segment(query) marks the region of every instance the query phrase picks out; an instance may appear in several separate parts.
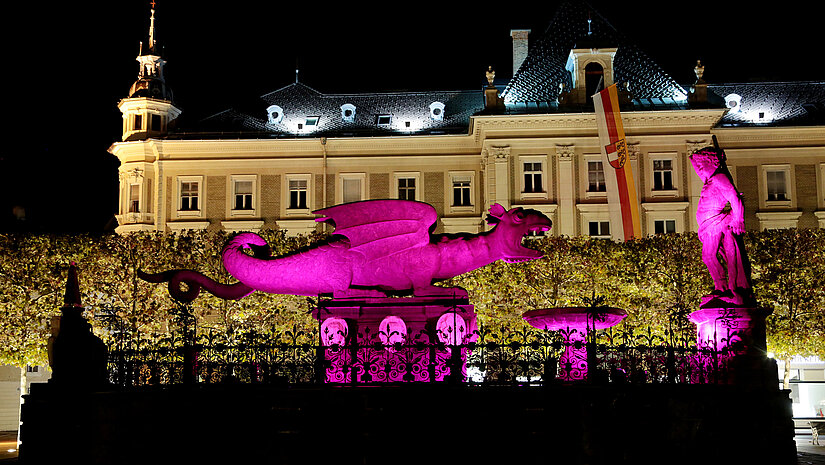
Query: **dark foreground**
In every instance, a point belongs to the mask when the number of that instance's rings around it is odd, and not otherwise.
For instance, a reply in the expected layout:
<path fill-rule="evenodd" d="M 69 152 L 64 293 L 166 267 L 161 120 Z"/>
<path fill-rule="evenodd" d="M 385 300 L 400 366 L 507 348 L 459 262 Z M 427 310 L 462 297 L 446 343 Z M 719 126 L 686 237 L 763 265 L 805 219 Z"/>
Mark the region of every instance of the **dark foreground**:
<path fill-rule="evenodd" d="M 19 463 L 141 464 L 146 463 L 266 463 L 289 464 L 323 463 L 338 464 L 460 463 L 589 464 L 702 463 L 797 464 L 788 392 L 720 385 L 552 385 L 543 387 L 416 385 L 360 387 L 334 386 L 301 388 L 245 385 L 149 388 L 137 390 L 82 393 L 61 391 L 45 384 L 34 389 L 24 405 Z"/>

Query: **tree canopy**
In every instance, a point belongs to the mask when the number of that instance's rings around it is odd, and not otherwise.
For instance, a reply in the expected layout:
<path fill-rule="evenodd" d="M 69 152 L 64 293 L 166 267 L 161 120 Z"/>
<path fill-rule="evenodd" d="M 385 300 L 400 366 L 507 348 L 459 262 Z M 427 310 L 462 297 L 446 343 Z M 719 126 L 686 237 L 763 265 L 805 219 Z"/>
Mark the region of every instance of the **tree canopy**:
<path fill-rule="evenodd" d="M 60 313 L 69 262 L 77 262 L 83 303 L 93 326 L 105 338 L 117 324 L 132 337 L 151 339 L 177 330 L 179 305 L 171 299 L 164 285 L 145 282 L 136 277 L 138 269 L 150 272 L 180 268 L 197 270 L 222 283 L 235 282 L 222 267 L 220 252 L 229 236 L 222 232 L 188 231 L 176 234 L 145 232 L 115 235 L 0 234 L 0 363 L 20 366 L 45 363 L 50 319 Z M 544 259 L 512 264 L 499 261 L 443 283 L 467 289 L 482 326 L 499 332 L 522 331 L 527 327 L 520 316 L 526 310 L 545 307 L 586 306 L 595 295 L 604 298 L 604 304 L 625 309 L 629 315 L 624 324 L 648 326 L 660 334 L 694 331 L 686 316 L 699 307 L 699 298 L 713 288 L 701 256 L 701 245 L 695 233 L 650 236 L 620 243 L 602 239 L 549 236 L 532 240 L 530 245 L 543 251 Z M 825 238 L 824 230 L 788 230 L 748 233 L 745 244 L 751 261 L 755 291 L 760 304 L 773 311 L 768 321 L 768 348 L 779 356 L 814 355 L 825 357 Z M 203 292 L 190 306 L 197 333 L 215 332 L 230 338 L 247 332 L 268 333 L 275 338 L 294 339 L 296 334 L 308 333 L 318 325 L 310 316 L 307 298 L 258 292 L 238 301 L 226 301 Z M 289 237 L 282 231 L 261 231 L 276 257 L 320 241 L 321 235 Z"/>

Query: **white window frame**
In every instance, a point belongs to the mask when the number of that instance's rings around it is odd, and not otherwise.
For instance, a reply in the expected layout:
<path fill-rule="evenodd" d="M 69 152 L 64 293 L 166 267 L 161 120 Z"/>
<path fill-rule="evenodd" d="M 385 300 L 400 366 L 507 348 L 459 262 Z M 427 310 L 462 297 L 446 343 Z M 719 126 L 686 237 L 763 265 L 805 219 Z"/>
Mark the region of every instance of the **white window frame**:
<path fill-rule="evenodd" d="M 595 238 L 607 239 L 611 239 L 612 230 L 609 219 L 603 220 L 595 219 L 591 219 L 585 223 L 587 227 L 586 234 L 587 236 Z M 599 234 L 594 235 L 590 234 L 590 226 L 593 224 L 598 224 Z M 602 234 L 602 229 L 601 231 L 603 225 L 607 225 L 608 230 L 609 230 L 607 234 Z"/>
<path fill-rule="evenodd" d="M 130 132 L 140 132 L 145 130 L 146 126 L 146 121 L 147 119 L 145 114 L 140 112 L 135 112 L 137 113 L 132 114 L 130 120 Z M 140 124 L 137 124 L 137 119 L 140 118 Z"/>
<path fill-rule="evenodd" d="M 550 177 L 548 171 L 547 155 L 537 155 L 533 156 L 518 156 L 518 180 L 520 188 L 520 199 L 547 199 L 549 188 L 548 182 Z M 541 163 L 541 192 L 525 192 L 525 186 L 524 177 L 525 173 L 524 168 L 525 163 Z"/>
<path fill-rule="evenodd" d="M 307 116 L 305 119 L 304 128 L 308 130 L 312 129 L 313 130 L 318 128 L 320 123 L 320 116 Z"/>
<path fill-rule="evenodd" d="M 376 125 L 379 127 L 383 127 L 388 128 L 392 126 L 392 122 L 393 118 L 392 115 L 388 114 L 377 114 L 376 117 Z M 381 123 L 381 118 L 389 118 L 388 122 L 386 123 Z"/>
<path fill-rule="evenodd" d="M 667 221 L 671 220 L 675 221 L 675 230 L 676 234 L 685 232 L 687 227 L 685 223 L 686 213 L 690 206 L 690 202 L 664 202 L 659 201 L 655 202 L 647 202 L 641 204 L 644 222 L 647 235 L 655 235 L 655 221 Z"/>
<path fill-rule="evenodd" d="M 677 232 L 677 220 L 674 218 L 666 218 L 664 219 L 659 219 L 653 220 L 653 226 L 654 234 L 668 234 Z M 663 231 L 660 233 L 656 232 L 656 223 L 662 223 Z M 673 222 L 673 231 L 668 233 L 667 229 L 667 225 L 669 222 Z"/>
<path fill-rule="evenodd" d="M 436 100 L 429 105 L 429 110 L 431 119 L 437 121 L 443 121 L 444 117 L 445 104 Z"/>
<path fill-rule="evenodd" d="M 283 121 L 284 115 L 283 109 L 277 105 L 271 105 L 266 109 L 267 119 L 267 124 L 279 124 Z M 273 111 L 279 115 L 275 118 L 273 118 L 272 115 Z"/>
<path fill-rule="evenodd" d="M 795 200 L 795 195 L 792 195 L 795 191 L 794 187 L 792 166 L 788 164 L 761 165 L 761 185 L 762 191 L 760 197 L 760 202 L 763 206 L 768 208 L 773 207 L 792 207 Z M 780 172 L 784 173 L 785 183 L 785 193 L 787 198 L 784 200 L 768 200 L 768 185 L 767 178 L 769 172 Z"/>
<path fill-rule="evenodd" d="M 340 106 L 341 112 L 342 121 L 346 122 L 351 123 L 355 121 L 356 113 L 356 108 L 353 104 L 347 103 Z M 351 115 L 347 116 L 345 111 L 351 111 Z"/>
<path fill-rule="evenodd" d="M 228 187 L 228 204 L 229 218 L 244 217 L 254 217 L 258 216 L 259 196 L 257 175 L 231 175 Z M 238 182 L 252 182 L 252 209 L 235 209 L 236 183 Z"/>
<path fill-rule="evenodd" d="M 583 158 L 583 166 L 582 173 L 584 192 L 584 197 L 587 199 L 602 198 L 607 198 L 606 185 L 604 191 L 593 191 L 589 190 L 590 185 L 589 178 L 589 162 L 597 162 L 602 163 L 602 171 L 606 180 L 606 176 L 604 164 L 601 154 L 585 154 Z"/>
<path fill-rule="evenodd" d="M 142 202 L 143 186 L 143 182 L 131 182 L 127 184 L 126 203 L 126 207 L 124 213 L 136 215 L 142 213 L 143 201 Z M 132 198 L 132 189 L 136 187 L 137 189 L 137 207 L 135 211 L 132 211 L 131 207 L 133 202 Z"/>
<path fill-rule="evenodd" d="M 284 191 L 284 201 L 283 203 L 286 215 L 309 215 L 312 209 L 313 194 L 312 181 L 312 174 L 285 174 Z M 291 180 L 302 180 L 306 181 L 306 208 L 291 208 L 290 205 L 291 193 L 289 185 Z"/>
<path fill-rule="evenodd" d="M 366 173 L 339 173 L 338 182 L 336 188 L 336 198 L 341 200 L 337 203 L 344 203 L 344 184 L 345 180 L 358 180 L 360 185 L 360 197 L 357 201 L 366 200 Z"/>
<path fill-rule="evenodd" d="M 589 222 L 610 222 L 610 216 L 608 204 L 604 203 L 594 204 L 578 204 L 577 209 L 579 213 L 580 223 L 579 221 L 580 234 L 584 236 L 589 236 Z M 614 232 L 613 229 L 613 225 L 611 225 L 611 236 L 591 236 L 589 237 L 611 239 Z"/>
<path fill-rule="evenodd" d="M 476 198 L 476 192 L 475 171 L 450 171 L 448 174 L 448 180 L 449 180 L 447 192 L 447 203 L 449 206 L 449 211 L 452 213 L 469 212 L 474 212 L 478 202 Z M 454 195 L 454 183 L 460 178 L 469 178 L 470 201 L 470 205 L 453 205 Z"/>
<path fill-rule="evenodd" d="M 650 153 L 647 157 L 647 168 L 649 183 L 647 189 L 652 197 L 674 197 L 679 195 L 679 182 L 681 174 L 679 170 L 678 158 L 677 153 L 671 152 L 663 153 Z M 656 161 L 671 161 L 671 189 L 664 189 L 654 190 L 655 181 L 654 181 L 656 172 L 654 166 Z"/>
<path fill-rule="evenodd" d="M 186 218 L 201 217 L 204 210 L 204 203 L 205 199 L 203 194 L 204 188 L 204 181 L 203 176 L 193 176 L 177 176 L 176 181 L 175 202 L 176 218 Z M 197 185 L 197 190 L 198 208 L 191 210 L 182 210 L 181 207 L 182 183 L 191 183 L 196 181 Z"/>
<path fill-rule="evenodd" d="M 393 172 L 393 186 L 394 188 L 391 194 L 392 198 L 396 199 L 400 198 L 398 194 L 399 190 L 399 184 L 401 179 L 415 179 L 415 196 L 414 200 L 419 201 L 421 200 L 422 188 L 420 180 L 420 172 Z"/>

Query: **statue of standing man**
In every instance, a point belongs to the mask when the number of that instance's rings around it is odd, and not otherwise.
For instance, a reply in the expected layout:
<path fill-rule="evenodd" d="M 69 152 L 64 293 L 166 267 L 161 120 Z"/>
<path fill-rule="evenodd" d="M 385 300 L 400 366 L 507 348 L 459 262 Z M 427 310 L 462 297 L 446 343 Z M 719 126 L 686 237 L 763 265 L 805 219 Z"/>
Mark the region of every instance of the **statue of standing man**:
<path fill-rule="evenodd" d="M 718 148 L 708 147 L 691 154 L 690 159 L 695 171 L 703 183 L 697 210 L 698 235 L 703 245 L 702 257 L 714 282 L 715 290 L 702 298 L 702 308 L 737 307 L 747 307 L 755 304 L 750 279 L 750 268 L 743 245 L 742 236 L 745 232 L 744 221 L 744 206 L 739 193 L 736 189 L 726 164 L 724 151 Z"/>

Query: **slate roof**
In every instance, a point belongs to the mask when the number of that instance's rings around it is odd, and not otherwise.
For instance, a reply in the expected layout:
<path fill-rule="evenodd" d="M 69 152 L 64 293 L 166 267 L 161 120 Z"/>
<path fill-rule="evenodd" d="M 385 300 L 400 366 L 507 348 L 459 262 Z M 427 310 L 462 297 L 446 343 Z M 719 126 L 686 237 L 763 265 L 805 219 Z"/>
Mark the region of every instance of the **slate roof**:
<path fill-rule="evenodd" d="M 561 82 L 568 88 L 572 87 L 571 75 L 565 68 L 570 51 L 575 48 L 589 48 L 596 45 L 602 48 L 613 47 L 617 48 L 614 64 L 614 82 L 621 83 L 628 82 L 634 98 L 647 101 L 647 105 L 662 104 L 673 104 L 684 99 L 687 94 L 686 90 L 669 76 L 641 50 L 622 35 L 603 17 L 585 3 L 564 1 L 545 31 L 531 40 L 528 55 L 502 94 L 506 104 L 513 107 L 530 102 L 552 106 L 559 96 Z"/>
<path fill-rule="evenodd" d="M 731 108 L 718 124 L 722 126 L 788 126 L 825 125 L 825 80 L 816 82 L 772 82 L 708 85 L 709 91 L 716 95 L 718 99 Z M 737 100 L 736 96 L 740 97 L 736 106 L 732 103 Z"/>
<path fill-rule="evenodd" d="M 301 83 L 296 82 L 202 120 L 188 132 L 170 133 L 169 138 L 242 136 L 265 137 L 377 136 L 386 135 L 467 133 L 471 116 L 484 111 L 483 90 L 342 94 L 324 94 Z M 642 51 L 622 35 L 603 17 L 583 2 L 563 1 L 544 33 L 532 39 L 528 56 L 502 92 L 508 114 L 570 111 L 558 108 L 559 82 L 572 87 L 571 75 L 565 68 L 571 48 L 617 47 L 614 63 L 614 82 L 629 83 L 633 110 L 689 109 L 687 98 L 689 87 L 678 84 Z M 784 82 L 776 83 L 708 84 L 710 107 L 725 108 L 727 96 L 735 94 L 741 97 L 739 109 L 733 108 L 719 121 L 719 126 L 825 125 L 825 82 Z M 266 109 L 274 105 L 280 107 L 282 117 L 275 123 L 268 116 Z M 443 118 L 434 118 L 431 111 L 433 101 L 444 104 Z M 347 120 L 341 113 L 345 103 L 355 107 L 355 119 Z M 391 115 L 390 125 L 378 125 L 378 115 Z M 318 117 L 316 126 L 306 125 L 309 117 Z"/>
<path fill-rule="evenodd" d="M 483 95 L 482 90 L 345 94 L 324 94 L 301 83 L 296 82 L 260 97 L 244 105 L 217 114 L 203 120 L 198 127 L 203 130 L 216 130 L 260 133 L 272 136 L 338 136 L 452 133 L 466 132 L 471 116 L 483 109 Z M 277 122 L 270 121 L 266 109 L 274 105 L 279 106 L 283 113 Z M 354 117 L 351 121 L 344 118 L 341 106 L 346 104 L 355 106 Z M 442 118 L 433 117 L 430 105 L 436 102 L 443 104 Z M 391 116 L 389 125 L 379 125 L 377 119 L 379 115 Z M 317 126 L 307 126 L 307 118 L 318 117 Z"/>

